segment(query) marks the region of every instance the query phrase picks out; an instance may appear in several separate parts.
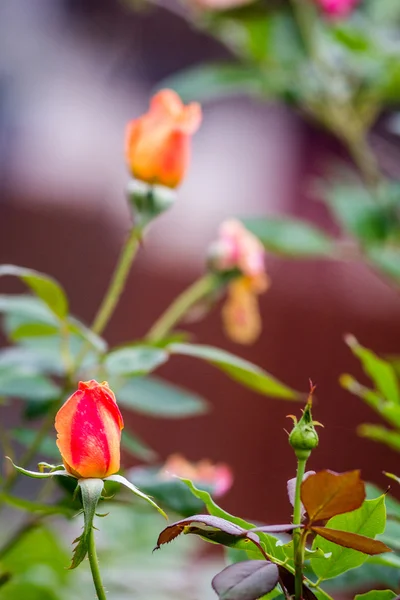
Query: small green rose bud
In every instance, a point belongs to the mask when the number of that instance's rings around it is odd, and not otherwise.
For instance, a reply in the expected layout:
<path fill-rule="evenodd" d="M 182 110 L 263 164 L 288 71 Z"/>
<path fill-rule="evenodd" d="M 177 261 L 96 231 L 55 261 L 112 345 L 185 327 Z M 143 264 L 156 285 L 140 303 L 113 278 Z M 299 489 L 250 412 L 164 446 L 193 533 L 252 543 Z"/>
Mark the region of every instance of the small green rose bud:
<path fill-rule="evenodd" d="M 158 185 L 150 185 L 142 181 L 133 178 L 128 184 L 127 189 L 127 196 L 130 204 L 133 210 L 136 225 L 143 228 L 150 223 L 153 219 L 167 210 L 173 205 L 176 197 L 176 193 L 173 189 Z"/>
<path fill-rule="evenodd" d="M 318 446 L 319 440 L 318 435 L 315 429 L 315 425 L 320 425 L 320 423 L 313 421 L 311 412 L 312 404 L 312 394 L 315 388 L 312 386 L 309 398 L 300 420 L 298 422 L 296 417 L 290 415 L 294 422 L 294 426 L 289 436 L 289 443 L 293 448 L 298 459 L 301 460 L 306 460 L 310 455 L 312 450 Z"/>

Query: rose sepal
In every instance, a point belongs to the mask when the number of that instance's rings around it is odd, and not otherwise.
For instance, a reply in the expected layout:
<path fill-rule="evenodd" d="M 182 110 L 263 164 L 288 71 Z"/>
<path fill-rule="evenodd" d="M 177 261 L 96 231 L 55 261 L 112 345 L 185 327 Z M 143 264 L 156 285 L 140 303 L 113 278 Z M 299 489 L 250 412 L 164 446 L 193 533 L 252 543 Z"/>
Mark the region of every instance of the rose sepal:
<path fill-rule="evenodd" d="M 40 470 L 38 472 L 25 469 L 15 464 L 9 456 L 5 457 L 10 461 L 14 468 L 19 472 L 29 477 L 34 478 L 41 479 L 60 475 L 63 476 L 73 477 L 70 473 L 66 471 L 63 465 L 59 465 L 55 466 L 47 463 L 39 463 L 39 469 L 44 468 L 50 468 L 51 470 L 47 472 Z"/>
<path fill-rule="evenodd" d="M 103 479 L 88 478 L 78 480 L 78 487 L 81 491 L 84 519 L 84 528 L 83 533 L 79 537 L 75 539 L 73 543 L 77 543 L 73 551 L 72 561 L 69 569 L 75 569 L 85 558 L 89 549 L 89 538 L 93 525 L 93 520 L 96 513 L 97 504 L 101 497 L 104 486 Z"/>
<path fill-rule="evenodd" d="M 137 179 L 133 179 L 129 181 L 127 188 L 127 198 L 132 209 L 136 227 L 143 231 L 146 226 L 155 218 L 170 208 L 174 204 L 177 194 L 173 189 L 158 185 L 152 185 Z"/>
<path fill-rule="evenodd" d="M 168 520 L 168 518 L 166 514 L 152 499 L 124 477 L 118 474 L 115 474 L 104 478 L 104 481 L 111 481 L 122 484 L 139 497 L 145 500 L 155 508 L 164 518 Z"/>

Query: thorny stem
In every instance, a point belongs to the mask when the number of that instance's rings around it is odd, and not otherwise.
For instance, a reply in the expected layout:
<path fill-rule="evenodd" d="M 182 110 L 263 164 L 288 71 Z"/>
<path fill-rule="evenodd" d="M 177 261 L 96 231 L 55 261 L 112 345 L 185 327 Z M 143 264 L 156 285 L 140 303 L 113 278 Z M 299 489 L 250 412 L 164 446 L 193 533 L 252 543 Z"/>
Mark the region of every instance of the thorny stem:
<path fill-rule="evenodd" d="M 304 547 L 304 536 L 300 528 L 296 528 L 293 532 L 294 566 L 295 564 L 295 600 L 301 600 L 302 596 L 303 580 Z M 306 459 L 298 459 L 294 505 L 293 524 L 296 525 L 300 525 L 302 517 L 302 507 L 300 494 L 301 486 L 304 476 L 306 463 Z"/>
<path fill-rule="evenodd" d="M 102 583 L 99 565 L 95 544 L 94 531 L 93 527 L 92 527 L 89 534 L 89 539 L 88 554 L 89 560 L 93 581 L 95 588 L 98 600 L 107 600 L 105 591 Z"/>
<path fill-rule="evenodd" d="M 171 331 L 181 320 L 194 305 L 209 294 L 217 286 L 217 280 L 212 274 L 207 274 L 196 281 L 179 295 L 159 318 L 154 324 L 146 335 L 146 339 L 151 342 L 157 342 L 165 338 Z"/>

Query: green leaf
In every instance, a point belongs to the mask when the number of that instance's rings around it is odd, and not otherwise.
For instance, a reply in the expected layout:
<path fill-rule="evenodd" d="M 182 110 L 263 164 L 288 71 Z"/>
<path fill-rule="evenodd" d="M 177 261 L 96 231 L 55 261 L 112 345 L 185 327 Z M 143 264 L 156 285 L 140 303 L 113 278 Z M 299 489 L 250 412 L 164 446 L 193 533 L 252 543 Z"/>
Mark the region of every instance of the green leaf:
<path fill-rule="evenodd" d="M 385 492 L 375 485 L 370 483 L 366 483 L 366 487 L 367 499 L 375 499 L 385 493 L 385 501 L 387 516 L 388 518 L 392 517 L 400 519 L 400 502 L 392 496 Z"/>
<path fill-rule="evenodd" d="M 135 434 L 124 429 L 122 432 L 122 436 L 121 443 L 123 449 L 128 452 L 132 455 L 144 461 L 149 462 L 154 461 L 158 456 L 156 452 L 146 444 Z"/>
<path fill-rule="evenodd" d="M 129 480 L 147 494 L 155 498 L 157 502 L 166 508 L 184 517 L 204 512 L 204 505 L 202 501 L 194 496 L 182 480 L 176 477 L 166 478 L 160 475 L 160 469 L 156 467 L 138 467 L 130 470 L 128 474 Z"/>
<path fill-rule="evenodd" d="M 41 273 L 34 270 L 11 265 L 2 265 L 0 268 L 0 276 L 10 275 L 20 278 L 32 291 L 37 297 L 44 301 L 46 305 L 50 308 L 55 315 L 63 320 L 68 314 L 68 302 L 64 291 L 60 285 L 52 278 L 47 275 Z"/>
<path fill-rule="evenodd" d="M 12 341 L 17 342 L 22 338 L 31 337 L 38 337 L 50 335 L 58 334 L 59 328 L 55 326 L 42 323 L 26 323 L 21 325 L 14 328 L 10 336 L 9 336 Z"/>
<path fill-rule="evenodd" d="M 259 238 L 268 251 L 290 257 L 327 256 L 331 255 L 334 249 L 334 240 L 325 233 L 303 221 L 290 219 L 286 218 L 282 219 L 270 218 L 255 218 L 251 219 L 241 219 L 246 228 Z"/>
<path fill-rule="evenodd" d="M 255 528 L 255 525 L 248 522 L 241 518 L 236 517 L 225 511 L 217 505 L 209 493 L 206 491 L 198 489 L 190 479 L 180 478 L 188 487 L 194 496 L 202 501 L 205 505 L 210 515 L 220 517 L 235 524 L 247 530 Z M 285 561 L 285 554 L 281 546 L 277 545 L 278 539 L 272 535 L 262 532 L 257 532 L 261 543 L 268 554 L 278 560 Z M 256 552 L 247 550 L 248 554 L 252 558 L 259 558 L 257 548 Z"/>
<path fill-rule="evenodd" d="M 396 246 L 379 246 L 378 245 L 367 248 L 366 254 L 372 265 L 376 267 L 384 273 L 398 282 L 400 282 L 400 247 Z"/>
<path fill-rule="evenodd" d="M 58 397 L 61 392 L 60 388 L 49 379 L 42 375 L 34 373 L 27 368 L 8 367 L 7 365 L 1 364 L 0 358 L 0 396 L 15 397 L 31 400 L 52 400 Z"/>
<path fill-rule="evenodd" d="M 271 375 L 259 367 L 251 363 L 225 351 L 220 349 L 205 345 L 185 344 L 171 344 L 167 349 L 173 354 L 183 355 L 201 359 L 206 361 L 220 369 L 233 379 L 241 383 L 245 386 L 255 391 L 265 395 L 283 399 L 296 400 L 302 399 L 300 394 L 280 382 Z"/>
<path fill-rule="evenodd" d="M 400 453 L 400 432 L 394 431 L 387 428 L 383 426 L 372 424 L 363 424 L 357 427 L 357 433 L 362 437 L 367 438 L 373 441 L 385 444 L 392 449 Z"/>
<path fill-rule="evenodd" d="M 262 84 L 259 71 L 248 65 L 244 66 L 237 63 L 206 63 L 194 66 L 179 72 L 163 80 L 161 87 L 164 88 L 174 89 L 180 96 L 184 102 L 196 101 L 202 102 L 239 94 L 243 94 L 260 95 L 262 90 Z"/>
<path fill-rule="evenodd" d="M 359 185 L 335 185 L 328 188 L 324 187 L 323 192 L 324 198 L 339 223 L 351 234 L 367 245 L 386 240 L 390 234 L 394 232 L 396 227 L 396 213 L 392 206 L 387 204 L 377 202 L 375 197 L 365 188 Z"/>
<path fill-rule="evenodd" d="M 47 373 L 52 375 L 61 376 L 65 374 L 65 362 L 63 354 L 63 344 L 60 336 L 43 336 L 39 338 L 22 338 L 18 346 L 11 347 L 0 351 L 0 368 L 4 366 L 30 369 L 33 372 Z M 69 335 L 69 349 L 72 357 L 76 357 L 82 346 L 83 341 L 75 335 Z M 86 356 L 81 368 L 88 369 L 98 364 L 97 357 L 93 351 L 89 351 Z"/>
<path fill-rule="evenodd" d="M 102 493 L 104 486 L 103 479 L 90 478 L 86 479 L 78 479 L 78 485 L 81 491 L 84 517 L 84 532 L 75 541 L 77 544 L 73 551 L 73 555 L 72 562 L 69 568 L 74 569 L 83 561 L 87 554 L 89 547 L 89 540 L 93 527 L 93 520 L 96 513 L 97 505 Z"/>
<path fill-rule="evenodd" d="M 22 324 L 31 323 L 39 323 L 47 325 L 59 326 L 58 320 L 46 304 L 38 298 L 24 294 L 10 295 L 0 295 L 0 312 L 7 316 L 16 319 L 16 327 Z"/>
<path fill-rule="evenodd" d="M 393 591 L 389 590 L 375 590 L 362 594 L 357 594 L 353 600 L 390 600 L 395 599 L 396 595 Z"/>
<path fill-rule="evenodd" d="M 110 376 L 121 375 L 143 375 L 149 373 L 168 360 L 168 353 L 162 349 L 149 346 L 134 346 L 130 347 L 126 347 L 110 352 L 105 359 L 104 364 L 106 369 Z"/>
<path fill-rule="evenodd" d="M 59 532 L 56 533 L 42 526 L 30 529 L 2 558 L 2 568 L 12 573 L 12 578 L 7 584 L 0 588 L 0 600 L 60 600 L 59 590 L 68 590 L 68 573 L 64 567 L 68 558 Z"/>
<path fill-rule="evenodd" d="M 354 355 L 358 357 L 366 374 L 371 378 L 375 385 L 377 390 L 380 391 L 384 398 L 390 402 L 400 403 L 400 392 L 398 382 L 394 368 L 390 363 L 377 356 L 374 352 L 360 345 L 354 336 L 348 334 L 344 340 L 350 348 Z"/>
<path fill-rule="evenodd" d="M 359 509 L 348 513 L 336 516 L 330 519 L 326 525 L 329 528 L 350 532 L 372 538 L 384 531 L 386 519 L 385 499 L 383 495 L 374 500 L 366 500 Z M 317 535 L 313 542 L 312 550 L 320 549 L 325 553 L 331 553 L 330 557 L 324 560 L 318 559 L 311 559 L 311 566 L 316 575 L 323 580 L 333 578 L 350 569 L 356 568 L 364 563 L 368 558 L 366 554 L 347 548 L 337 545 Z"/>
<path fill-rule="evenodd" d="M 395 402 L 390 402 L 386 400 L 377 392 L 361 385 L 355 378 L 348 374 L 344 374 L 340 376 L 339 381 L 342 387 L 360 398 L 364 401 L 388 422 L 396 427 L 400 427 L 400 405 Z"/>
<path fill-rule="evenodd" d="M 160 378 L 150 377 L 139 377 L 126 380 L 122 386 L 117 392 L 118 401 L 121 406 L 146 414 L 153 416 L 158 416 L 166 418 L 185 418 L 191 416 L 202 414 L 206 411 L 207 406 L 206 401 L 199 396 L 182 388 L 166 382 Z"/>

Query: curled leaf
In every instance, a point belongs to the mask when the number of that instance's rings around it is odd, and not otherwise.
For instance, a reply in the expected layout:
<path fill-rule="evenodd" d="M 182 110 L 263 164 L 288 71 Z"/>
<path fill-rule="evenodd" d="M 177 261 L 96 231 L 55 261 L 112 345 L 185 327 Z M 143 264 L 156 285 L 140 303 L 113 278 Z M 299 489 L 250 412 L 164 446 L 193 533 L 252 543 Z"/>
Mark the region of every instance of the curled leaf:
<path fill-rule="evenodd" d="M 189 534 L 189 533 L 196 534 L 210 541 L 229 546 L 234 544 L 240 539 L 246 538 L 252 540 L 258 547 L 259 543 L 259 539 L 257 535 L 239 526 L 220 517 L 199 514 L 176 522 L 166 528 L 160 533 L 155 550 L 159 549 L 161 545 L 170 542 L 182 533 Z"/>
<path fill-rule="evenodd" d="M 328 470 L 324 470 L 308 477 L 301 485 L 301 499 L 307 513 L 311 522 L 328 519 L 336 515 L 352 511 L 360 507 L 365 498 L 365 487 L 363 482 L 360 477 L 360 471 L 358 470 L 338 474 Z"/>

